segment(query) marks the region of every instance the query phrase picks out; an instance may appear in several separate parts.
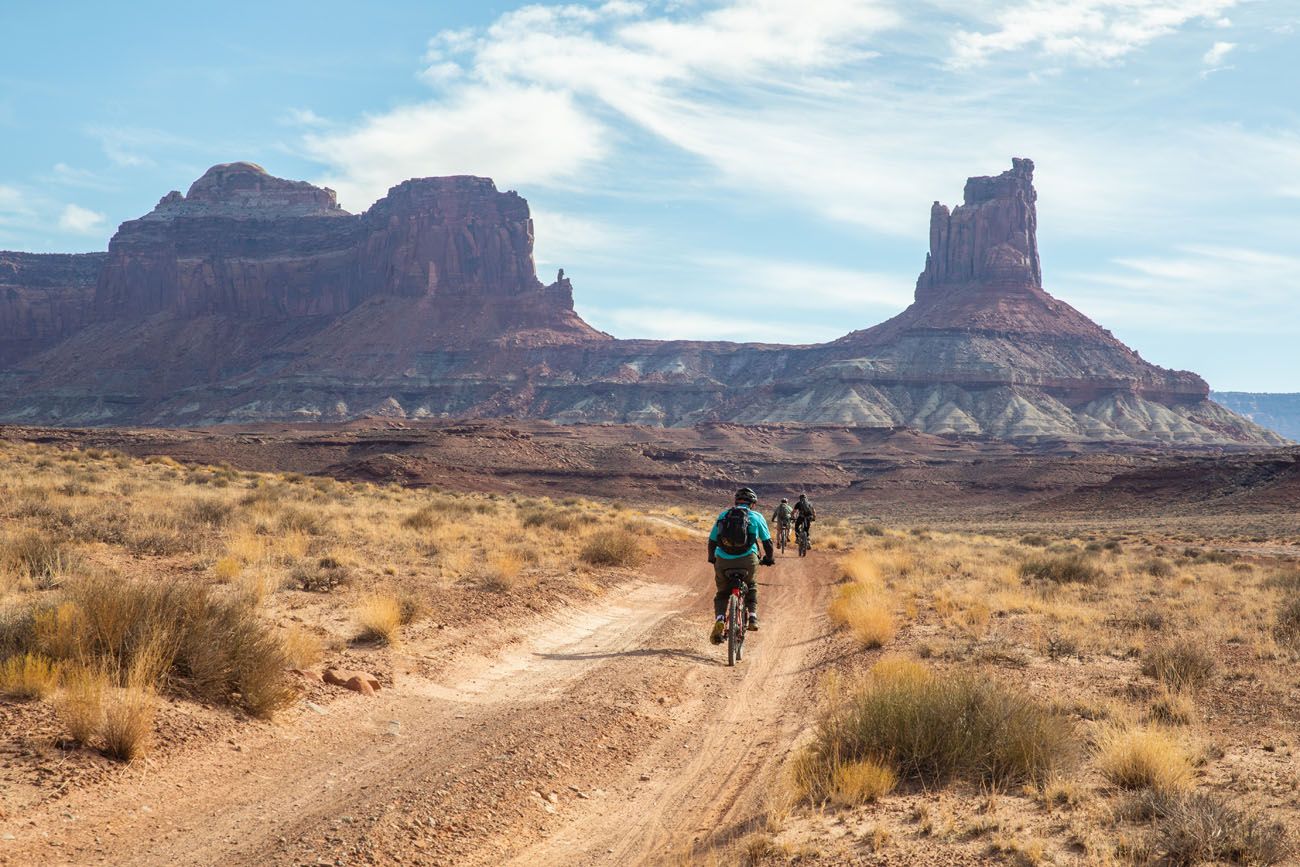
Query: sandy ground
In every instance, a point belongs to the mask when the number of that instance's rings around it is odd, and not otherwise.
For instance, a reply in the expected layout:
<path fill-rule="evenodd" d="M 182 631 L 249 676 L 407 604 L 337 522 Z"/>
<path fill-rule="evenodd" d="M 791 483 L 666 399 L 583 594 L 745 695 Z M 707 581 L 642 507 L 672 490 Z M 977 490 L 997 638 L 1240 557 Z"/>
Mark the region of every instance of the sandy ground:
<path fill-rule="evenodd" d="M 407 674 L 373 698 L 349 695 L 324 706 L 304 706 L 274 724 L 254 727 L 220 744 L 174 757 L 160 766 L 131 767 L 115 778 L 69 793 L 9 822 L 0 844 L 0 864 L 201 864 L 641 864 L 697 854 L 744 834 L 763 813 L 764 795 L 807 722 L 827 627 L 824 617 L 832 562 L 815 551 L 806 561 L 790 556 L 761 574 L 763 630 L 752 635 L 745 660 L 734 670 L 707 640 L 713 578 L 695 543 L 676 543 L 648 567 L 642 580 L 610 592 L 589 606 L 540 619 L 503 644 L 492 630 L 441 666 L 435 680 Z M 413 672 L 430 650 L 412 642 L 403 649 Z"/>

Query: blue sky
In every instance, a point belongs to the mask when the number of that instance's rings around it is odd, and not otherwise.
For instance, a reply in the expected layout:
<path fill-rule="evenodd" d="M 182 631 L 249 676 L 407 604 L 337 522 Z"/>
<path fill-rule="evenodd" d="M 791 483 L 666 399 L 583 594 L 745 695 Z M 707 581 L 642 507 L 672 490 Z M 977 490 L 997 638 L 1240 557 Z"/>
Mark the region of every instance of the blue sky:
<path fill-rule="evenodd" d="M 0 248 L 51 251 L 103 250 L 117 223 L 146 213 L 167 190 L 183 189 L 209 165 L 239 159 L 257 161 L 274 174 L 329 184 L 349 210 L 360 211 L 406 177 L 472 172 L 523 193 L 534 207 L 539 270 L 545 280 L 561 265 L 574 280 L 579 312 L 597 326 L 624 337 L 706 337 L 811 342 L 877 323 L 906 305 L 925 256 L 930 202 L 958 203 L 965 176 L 1001 172 L 1014 154 L 1036 160 L 1044 284 L 1159 364 L 1198 371 L 1221 390 L 1300 391 L 1300 3 L 1289 0 L 748 0 L 565 3 L 447 2 L 41 2 L 13 0 L 0 7 L 6 50 L 0 60 Z"/>

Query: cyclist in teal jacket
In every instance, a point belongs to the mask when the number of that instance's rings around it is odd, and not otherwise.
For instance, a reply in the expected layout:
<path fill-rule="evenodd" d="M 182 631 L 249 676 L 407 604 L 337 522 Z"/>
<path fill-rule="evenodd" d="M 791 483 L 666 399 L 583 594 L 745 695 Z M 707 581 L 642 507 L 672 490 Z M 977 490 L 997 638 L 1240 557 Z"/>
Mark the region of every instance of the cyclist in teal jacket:
<path fill-rule="evenodd" d="M 752 489 L 745 487 L 735 493 L 735 507 L 723 511 L 716 520 L 708 541 L 708 562 L 715 565 L 715 623 L 709 637 L 714 644 L 721 643 L 725 629 L 725 614 L 727 601 L 731 588 L 731 581 L 725 573 L 729 571 L 743 570 L 748 588 L 745 601 L 747 611 L 748 629 L 758 631 L 757 605 L 758 597 L 756 575 L 759 564 L 769 566 L 775 565 L 775 554 L 768 525 L 762 514 L 752 508 L 758 503 L 758 497 Z M 742 509 L 747 513 L 748 525 L 745 543 L 738 547 L 727 545 L 727 539 L 723 536 L 724 522 L 733 509 Z M 760 560 L 758 549 L 760 542 L 765 556 Z"/>

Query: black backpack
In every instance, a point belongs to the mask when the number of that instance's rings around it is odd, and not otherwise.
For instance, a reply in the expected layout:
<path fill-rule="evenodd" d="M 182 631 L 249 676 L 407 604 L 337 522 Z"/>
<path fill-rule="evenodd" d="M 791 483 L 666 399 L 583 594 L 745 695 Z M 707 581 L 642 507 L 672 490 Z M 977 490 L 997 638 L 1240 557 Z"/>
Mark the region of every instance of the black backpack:
<path fill-rule="evenodd" d="M 718 519 L 719 532 L 716 540 L 724 553 L 731 555 L 742 555 L 748 553 L 756 542 L 756 536 L 751 527 L 749 510 L 742 506 L 735 506 Z"/>

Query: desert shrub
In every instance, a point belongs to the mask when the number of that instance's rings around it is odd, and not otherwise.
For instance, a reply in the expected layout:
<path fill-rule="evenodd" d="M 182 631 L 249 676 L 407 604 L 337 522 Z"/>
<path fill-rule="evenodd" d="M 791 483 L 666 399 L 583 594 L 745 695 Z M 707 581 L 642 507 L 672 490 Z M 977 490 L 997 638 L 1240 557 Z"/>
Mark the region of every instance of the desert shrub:
<path fill-rule="evenodd" d="M 358 628 L 357 639 L 365 641 L 374 641 L 387 645 L 399 644 L 402 621 L 402 607 L 398 599 L 389 594 L 371 594 L 360 601 L 357 611 L 356 618 Z"/>
<path fill-rule="evenodd" d="M 146 754 L 151 747 L 157 702 L 156 696 L 152 690 L 145 687 L 133 685 L 109 690 L 104 703 L 102 721 L 99 732 L 105 753 L 112 758 L 129 762 Z"/>
<path fill-rule="evenodd" d="M 1168 578 L 1174 576 L 1176 569 L 1166 560 L 1159 557 L 1154 557 L 1141 563 L 1140 570 L 1146 574 L 1158 578 Z"/>
<path fill-rule="evenodd" d="M 1278 589 L 1288 592 L 1295 592 L 1300 593 L 1300 568 L 1292 567 L 1275 571 L 1268 576 L 1264 583 L 1268 587 Z"/>
<path fill-rule="evenodd" d="M 207 594 L 192 600 L 174 664 L 179 673 L 188 676 L 197 692 L 210 700 L 238 705 L 255 716 L 267 717 L 295 701 L 296 693 L 283 674 L 291 664 L 281 639 L 260 617 L 252 600 L 242 596 L 222 597 Z"/>
<path fill-rule="evenodd" d="M 1163 792 L 1178 792 L 1186 789 L 1191 782 L 1192 768 L 1187 750 L 1171 733 L 1156 727 L 1143 728 L 1111 726 L 1101 732 L 1097 739 L 1097 764 L 1103 776 L 1118 788 L 1135 789 L 1148 788 Z"/>
<path fill-rule="evenodd" d="M 57 686 L 59 678 L 59 671 L 57 665 L 47 657 L 33 653 L 23 653 L 6 658 L 0 664 L 0 694 L 19 699 L 41 699 L 52 693 Z"/>
<path fill-rule="evenodd" d="M 916 779 L 928 785 L 956 777 L 980 784 L 1000 786 L 1026 781 L 1041 781 L 1074 761 L 1078 754 L 1076 735 L 1070 720 L 995 680 L 972 673 L 937 676 L 918 662 L 883 660 L 861 686 L 836 700 L 818 723 L 815 738 L 800 762 L 801 787 L 814 802 L 830 797 L 836 768 L 869 759 L 888 766 L 904 778 Z"/>
<path fill-rule="evenodd" d="M 833 622 L 844 627 L 867 648 L 880 647 L 892 640 L 896 632 L 892 611 L 887 598 L 866 585 L 855 582 L 839 587 L 827 611 Z"/>
<path fill-rule="evenodd" d="M 863 525 L 860 529 L 861 535 L 872 537 L 883 537 L 886 533 L 885 529 L 882 525 L 873 523 Z"/>
<path fill-rule="evenodd" d="M 1036 533 L 1032 533 L 1021 536 L 1020 544 L 1032 547 L 1046 547 L 1051 543 L 1051 539 L 1043 534 Z"/>
<path fill-rule="evenodd" d="M 327 517 L 323 516 L 317 512 L 302 508 L 290 507 L 283 510 L 279 516 L 277 523 L 279 530 L 286 533 L 297 532 L 315 536 L 324 535 L 329 529 L 330 523 Z"/>
<path fill-rule="evenodd" d="M 217 579 L 223 582 L 230 582 L 237 578 L 242 573 L 242 565 L 239 559 L 233 556 L 225 556 L 220 558 L 214 563 L 213 572 Z"/>
<path fill-rule="evenodd" d="M 1188 725 L 1196 718 L 1196 707 L 1190 696 L 1182 692 L 1175 692 L 1165 691 L 1156 696 L 1150 705 L 1149 718 L 1154 722 L 1166 725 Z"/>
<path fill-rule="evenodd" d="M 1106 575 L 1105 571 L 1084 555 L 1077 553 L 1030 559 L 1021 564 L 1019 571 L 1022 578 L 1027 581 L 1044 582 L 1055 584 L 1074 583 L 1096 584 L 1102 581 Z"/>
<path fill-rule="evenodd" d="M 521 523 L 524 528 L 542 527 L 565 533 L 572 532 L 592 522 L 596 519 L 594 515 L 586 514 L 579 512 L 542 508 L 538 507 L 521 512 Z"/>
<path fill-rule="evenodd" d="M 81 556 L 63 541 L 48 533 L 29 531 L 7 541 L 0 552 L 0 564 L 13 573 L 30 580 L 39 587 L 46 588 L 52 587 L 68 576 L 75 573 L 81 566 Z"/>
<path fill-rule="evenodd" d="M 444 509 L 429 505 L 421 508 L 403 518 L 402 525 L 408 529 L 420 531 L 427 531 L 442 525 L 445 520 Z"/>
<path fill-rule="evenodd" d="M 635 566 L 645 561 L 649 553 L 644 543 L 634 530 L 620 527 L 597 530 L 589 537 L 580 553 L 582 560 L 594 566 Z"/>
<path fill-rule="evenodd" d="M 1198 689 L 1208 681 L 1217 665 L 1211 652 L 1201 642 L 1190 640 L 1181 640 L 1149 648 L 1143 655 L 1141 666 L 1142 673 L 1159 681 L 1173 690 Z"/>
<path fill-rule="evenodd" d="M 890 767 L 872 759 L 865 759 L 839 766 L 833 771 L 830 795 L 834 802 L 843 806 L 855 806 L 875 801 L 892 791 L 897 783 L 897 775 Z"/>
<path fill-rule="evenodd" d="M 290 574 L 290 583 L 302 591 L 317 592 L 328 592 L 347 585 L 351 579 L 350 570 L 335 558 L 328 556 L 319 558 L 315 563 L 298 564 Z"/>
<path fill-rule="evenodd" d="M 1163 863 L 1173 865 L 1192 865 L 1209 862 L 1255 865 L 1270 865 L 1284 862 L 1294 851 L 1284 826 L 1259 814 L 1235 807 L 1216 794 L 1206 792 L 1180 793 L 1145 790 L 1135 794 L 1123 808 L 1125 814 L 1134 820 L 1154 822 L 1156 831 L 1153 846 Z"/>
<path fill-rule="evenodd" d="M 487 556 L 476 564 L 472 571 L 473 577 L 483 589 L 496 592 L 510 592 L 525 585 L 523 574 L 524 561 L 515 551 L 501 551 Z"/>
<path fill-rule="evenodd" d="M 66 584 L 59 600 L 41 604 L 9 624 L 7 641 L 26 650 L 108 673 L 116 683 L 148 691 L 162 684 L 171 673 L 185 677 L 193 690 L 211 700 L 239 705 L 255 715 L 266 716 L 294 699 L 282 672 L 289 665 L 284 650 L 273 630 L 260 618 L 251 599 L 242 595 L 219 595 L 194 582 L 129 580 L 107 575 L 91 575 Z"/>
<path fill-rule="evenodd" d="M 73 740 L 84 745 L 90 743 L 92 738 L 100 732 L 104 722 L 105 700 L 108 683 L 106 676 L 101 672 L 85 665 L 74 665 L 65 670 L 62 680 L 62 687 L 55 701 L 56 712 Z"/>
<path fill-rule="evenodd" d="M 1300 593 L 1293 593 L 1284 598 L 1279 605 L 1274 631 L 1278 638 L 1287 644 L 1300 645 Z"/>
<path fill-rule="evenodd" d="M 184 510 L 185 517 L 191 523 L 202 527 L 219 528 L 227 524 L 234 513 L 234 505 L 224 500 L 213 497 L 192 500 Z"/>

